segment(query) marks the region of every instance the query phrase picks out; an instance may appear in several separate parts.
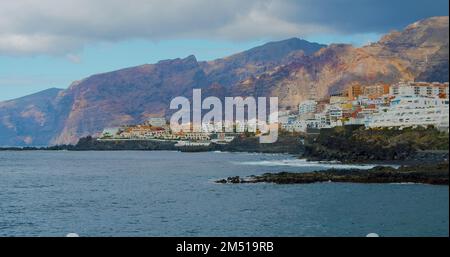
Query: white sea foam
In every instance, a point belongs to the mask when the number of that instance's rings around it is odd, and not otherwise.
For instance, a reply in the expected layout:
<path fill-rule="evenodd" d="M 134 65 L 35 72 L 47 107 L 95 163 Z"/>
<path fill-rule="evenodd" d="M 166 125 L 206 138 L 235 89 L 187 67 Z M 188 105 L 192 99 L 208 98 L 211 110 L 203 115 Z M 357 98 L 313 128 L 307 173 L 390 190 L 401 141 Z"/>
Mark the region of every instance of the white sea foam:
<path fill-rule="evenodd" d="M 297 167 L 313 167 L 341 169 L 352 169 L 350 168 L 359 169 L 369 169 L 373 168 L 377 166 L 390 166 L 395 168 L 399 167 L 395 165 L 390 165 L 368 164 L 341 164 L 338 162 L 326 162 L 308 161 L 304 159 L 286 159 L 284 160 L 271 160 L 259 161 L 241 162 L 236 164 L 244 165 L 267 166 L 274 167 L 278 166 Z"/>
<path fill-rule="evenodd" d="M 409 182 L 399 182 L 397 183 L 390 183 L 388 184 L 395 185 L 419 185 L 424 183 Z"/>

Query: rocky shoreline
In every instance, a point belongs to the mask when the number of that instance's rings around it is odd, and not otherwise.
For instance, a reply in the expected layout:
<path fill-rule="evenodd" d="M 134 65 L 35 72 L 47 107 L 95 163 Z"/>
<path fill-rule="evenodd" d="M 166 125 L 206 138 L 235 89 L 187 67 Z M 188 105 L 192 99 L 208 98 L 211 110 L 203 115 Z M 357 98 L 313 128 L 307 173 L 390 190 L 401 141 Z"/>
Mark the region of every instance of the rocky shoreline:
<path fill-rule="evenodd" d="M 397 169 L 390 167 L 385 167 L 381 166 L 375 167 L 369 170 L 353 169 L 332 169 L 321 171 L 317 171 L 302 173 L 292 173 L 288 172 L 274 173 L 267 173 L 262 175 L 243 178 L 237 176 L 219 180 L 215 183 L 226 184 L 266 183 L 285 184 L 306 184 L 326 182 L 357 183 L 416 183 L 436 185 L 449 185 L 449 162 L 444 163 L 410 166 L 403 166 Z"/>
<path fill-rule="evenodd" d="M 442 132 L 431 127 L 427 128 L 384 129 L 366 129 L 360 126 L 346 126 L 327 129 L 321 129 L 318 135 L 305 138 L 305 151 L 301 154 L 301 158 L 316 161 L 329 161 L 338 160 L 343 163 L 401 163 L 419 165 L 425 163 L 431 164 L 448 161 L 448 150 L 449 137 L 447 132 Z"/>

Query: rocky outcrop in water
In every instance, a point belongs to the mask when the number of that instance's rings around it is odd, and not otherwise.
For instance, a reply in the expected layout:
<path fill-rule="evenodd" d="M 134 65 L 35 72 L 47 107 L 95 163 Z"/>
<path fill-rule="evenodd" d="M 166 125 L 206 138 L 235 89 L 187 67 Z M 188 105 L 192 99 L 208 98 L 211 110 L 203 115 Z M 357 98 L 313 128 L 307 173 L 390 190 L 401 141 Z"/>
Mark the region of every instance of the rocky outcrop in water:
<path fill-rule="evenodd" d="M 253 176 L 245 178 L 241 178 L 237 176 L 219 180 L 215 183 L 226 184 L 264 183 L 287 184 L 306 184 L 324 182 L 360 183 L 418 183 L 438 185 L 449 185 L 449 164 L 449 162 L 432 165 L 405 166 L 398 169 L 390 167 L 375 167 L 369 170 L 353 169 L 331 169 L 323 171 L 319 171 L 303 173 L 292 173 L 288 172 L 274 173 L 268 173 L 258 176 Z"/>

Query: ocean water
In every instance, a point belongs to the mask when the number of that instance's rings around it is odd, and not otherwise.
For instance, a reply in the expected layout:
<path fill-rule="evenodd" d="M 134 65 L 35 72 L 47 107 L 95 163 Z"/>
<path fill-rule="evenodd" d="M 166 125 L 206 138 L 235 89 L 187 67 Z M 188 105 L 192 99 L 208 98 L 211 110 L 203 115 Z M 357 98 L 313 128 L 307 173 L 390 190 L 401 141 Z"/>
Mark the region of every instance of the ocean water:
<path fill-rule="evenodd" d="M 23 152 L 0 152 L 0 236 L 63 236 L 74 231 L 81 236 L 364 236 L 370 233 L 377 233 L 383 236 L 449 236 L 449 187 L 414 184 L 362 184 L 324 183 L 305 185 L 280 185 L 268 184 L 230 185 L 214 184 L 214 180 L 236 175 L 244 176 L 268 172 L 289 171 L 303 172 L 334 167 L 349 167 L 336 164 L 309 163 L 287 155 L 209 152 L 205 153 L 155 152 L 78 152 L 56 151 L 27 151 Z"/>

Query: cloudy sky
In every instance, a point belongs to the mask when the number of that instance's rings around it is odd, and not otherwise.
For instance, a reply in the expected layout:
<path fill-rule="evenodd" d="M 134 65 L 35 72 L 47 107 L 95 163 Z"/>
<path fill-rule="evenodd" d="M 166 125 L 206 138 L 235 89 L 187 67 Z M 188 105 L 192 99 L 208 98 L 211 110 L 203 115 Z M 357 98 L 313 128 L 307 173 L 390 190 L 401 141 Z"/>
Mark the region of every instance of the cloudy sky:
<path fill-rule="evenodd" d="M 394 29 L 400 29 L 417 20 L 432 16 L 448 15 L 449 0 L 178 0 L 0 0 L 0 101 L 21 96 L 51 87 L 65 88 L 73 81 L 93 74 L 146 63 L 152 63 L 162 59 L 175 58 L 195 54 L 199 60 L 208 60 L 224 56 L 253 47 L 268 41 L 296 37 L 323 43 L 339 42 L 361 45 L 378 40 L 379 36 Z"/>

